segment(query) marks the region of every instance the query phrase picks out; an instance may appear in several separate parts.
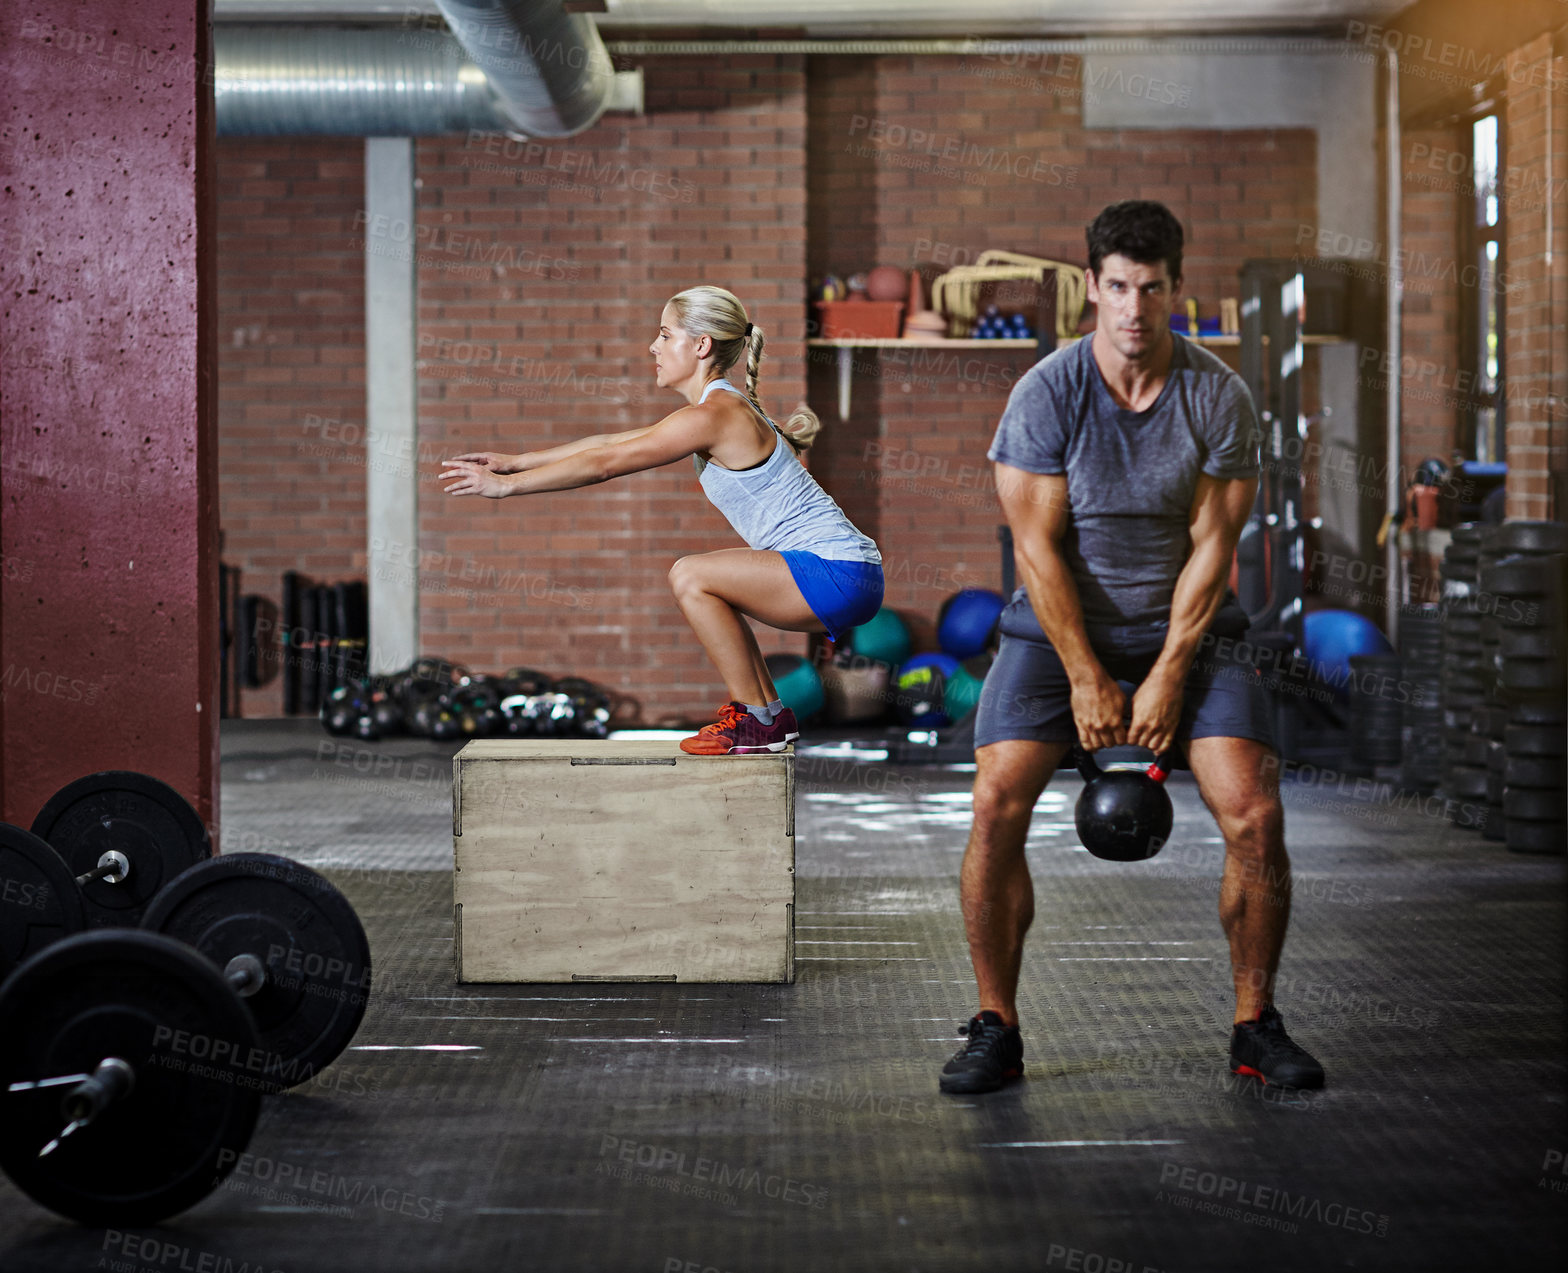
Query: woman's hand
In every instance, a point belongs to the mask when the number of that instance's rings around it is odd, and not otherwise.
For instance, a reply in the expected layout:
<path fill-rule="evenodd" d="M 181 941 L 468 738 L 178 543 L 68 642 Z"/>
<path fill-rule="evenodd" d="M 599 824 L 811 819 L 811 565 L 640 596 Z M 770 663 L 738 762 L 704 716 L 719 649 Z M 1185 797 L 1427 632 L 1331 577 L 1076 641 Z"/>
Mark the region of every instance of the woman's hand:
<path fill-rule="evenodd" d="M 501 475 L 484 465 L 474 461 L 459 458 L 446 461 L 444 471 L 438 476 L 440 481 L 452 480 L 453 484 L 445 487 L 445 493 L 457 495 L 479 495 L 489 498 L 501 498 L 512 493 L 512 486 Z"/>
<path fill-rule="evenodd" d="M 520 456 L 491 452 L 474 452 L 455 457 L 446 463 L 461 462 L 479 464 L 498 474 L 508 474 L 520 471 L 517 462 Z"/>

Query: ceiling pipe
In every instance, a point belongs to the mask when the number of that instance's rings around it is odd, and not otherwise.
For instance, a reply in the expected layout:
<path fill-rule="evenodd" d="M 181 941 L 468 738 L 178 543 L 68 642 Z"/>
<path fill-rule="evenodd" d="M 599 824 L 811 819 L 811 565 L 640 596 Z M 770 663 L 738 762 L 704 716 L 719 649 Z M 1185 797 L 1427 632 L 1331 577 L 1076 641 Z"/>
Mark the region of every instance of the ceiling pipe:
<path fill-rule="evenodd" d="M 383 136 L 434 136 L 480 130 L 536 137 L 566 137 L 591 126 L 607 110 L 643 113 L 641 70 L 617 73 L 590 22 L 588 40 L 578 40 L 575 26 L 544 22 L 524 30 L 461 15 L 466 44 L 444 29 L 386 25 L 355 28 L 308 25 L 218 23 L 214 27 L 216 127 L 221 136 L 312 135 Z"/>
<path fill-rule="evenodd" d="M 570 136 L 592 126 L 608 106 L 615 74 L 614 66 L 592 19 L 584 13 L 567 11 L 564 5 L 533 0 L 437 0 L 448 27 L 484 75 L 517 130 L 530 136 L 557 138 Z"/>

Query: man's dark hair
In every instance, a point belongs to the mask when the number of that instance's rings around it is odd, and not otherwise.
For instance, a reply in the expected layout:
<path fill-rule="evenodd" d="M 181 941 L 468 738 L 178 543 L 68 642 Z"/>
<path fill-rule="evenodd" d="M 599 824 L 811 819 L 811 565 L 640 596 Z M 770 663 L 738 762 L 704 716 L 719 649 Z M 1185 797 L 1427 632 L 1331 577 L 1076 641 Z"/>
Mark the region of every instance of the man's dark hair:
<path fill-rule="evenodd" d="M 1119 254 L 1139 264 L 1152 264 L 1164 261 L 1173 284 L 1181 278 L 1184 235 L 1181 224 L 1164 204 L 1150 200 L 1126 200 L 1105 207 L 1086 229 L 1090 271 L 1098 277 L 1105 256 Z"/>

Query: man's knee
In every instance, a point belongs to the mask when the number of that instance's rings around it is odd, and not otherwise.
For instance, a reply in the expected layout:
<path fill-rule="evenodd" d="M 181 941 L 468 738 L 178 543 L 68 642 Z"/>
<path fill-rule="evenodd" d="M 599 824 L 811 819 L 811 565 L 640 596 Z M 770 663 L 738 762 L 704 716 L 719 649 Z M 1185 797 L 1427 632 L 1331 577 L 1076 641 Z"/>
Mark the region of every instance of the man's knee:
<path fill-rule="evenodd" d="M 1215 810 L 1215 817 L 1230 853 L 1251 857 L 1264 857 L 1283 844 L 1283 808 L 1277 795 L 1259 792 L 1235 799 Z"/>
<path fill-rule="evenodd" d="M 977 780 L 974 789 L 972 802 L 975 827 L 1009 826 L 1021 822 L 1025 824 L 1029 821 L 1043 785 L 1032 782 L 1009 781 L 1001 777 Z"/>

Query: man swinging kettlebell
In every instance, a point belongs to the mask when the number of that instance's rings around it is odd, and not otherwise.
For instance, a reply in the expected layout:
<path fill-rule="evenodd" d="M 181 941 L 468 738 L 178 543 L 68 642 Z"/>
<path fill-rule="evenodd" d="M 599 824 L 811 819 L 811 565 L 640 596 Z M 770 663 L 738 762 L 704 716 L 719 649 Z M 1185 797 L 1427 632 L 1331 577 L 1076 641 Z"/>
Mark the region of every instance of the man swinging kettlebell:
<path fill-rule="evenodd" d="M 1259 428 L 1246 384 L 1214 355 L 1170 330 L 1181 282 L 1183 231 L 1173 214 L 1157 201 L 1128 201 L 1105 208 L 1088 228 L 1088 298 L 1098 306 L 1096 331 L 1040 361 L 1015 384 L 989 452 L 1022 583 L 1000 620 L 1000 648 L 986 679 L 976 718 L 974 820 L 961 871 L 961 900 L 980 1001 L 964 1045 L 942 1069 L 940 1090 L 955 1094 L 991 1091 L 1024 1071 L 1016 999 L 1025 936 L 1035 911 L 1024 845 L 1034 804 L 1075 743 L 1088 753 L 1128 742 L 1155 752 L 1161 774 L 1178 754 L 1191 769 L 1225 840 L 1226 856 L 1220 887 L 1220 920 L 1229 945 L 1236 1002 L 1230 1049 L 1231 1070 L 1287 1087 L 1322 1087 L 1323 1068 L 1287 1035 L 1271 996 L 1288 921 L 1290 887 L 1270 704 L 1256 669 L 1226 656 L 1248 621 L 1227 586 L 1236 543 L 1252 509 L 1259 475 Z M 1124 861 L 1145 857 L 1170 831 L 1169 799 L 1153 774 L 1103 774 L 1089 758 L 1079 832 Z M 1118 681 L 1135 686 L 1130 702 Z"/>
<path fill-rule="evenodd" d="M 1141 861 L 1155 856 L 1169 838 L 1173 823 L 1173 807 L 1163 784 L 1175 761 L 1172 755 L 1161 756 L 1141 770 L 1129 768 L 1102 770 L 1091 753 L 1078 748 L 1074 762 L 1086 785 L 1075 806 L 1075 827 L 1086 850 L 1104 860 L 1124 862 Z"/>

